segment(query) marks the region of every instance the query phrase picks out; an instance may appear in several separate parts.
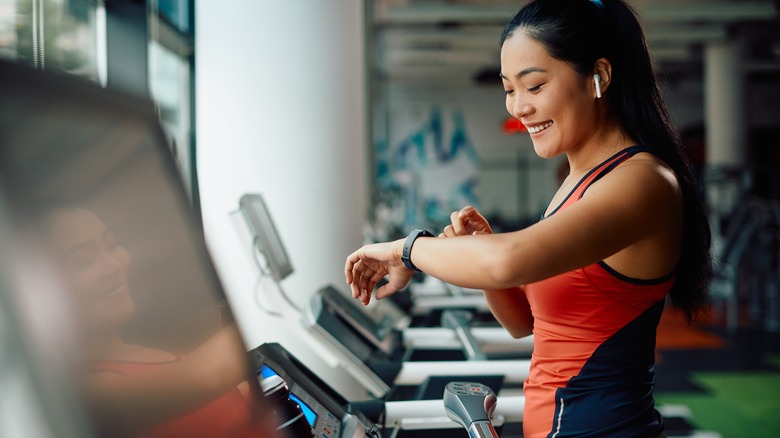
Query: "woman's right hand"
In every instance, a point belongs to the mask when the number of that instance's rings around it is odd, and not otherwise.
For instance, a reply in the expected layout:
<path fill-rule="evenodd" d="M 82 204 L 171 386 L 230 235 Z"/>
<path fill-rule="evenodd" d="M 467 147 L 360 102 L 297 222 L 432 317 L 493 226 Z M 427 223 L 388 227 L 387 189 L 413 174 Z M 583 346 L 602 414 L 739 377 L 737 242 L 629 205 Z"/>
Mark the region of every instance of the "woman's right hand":
<path fill-rule="evenodd" d="M 375 295 L 378 300 L 391 295 L 404 288 L 411 280 L 413 271 L 409 269 L 403 264 L 401 257 L 405 240 L 400 239 L 396 241 L 366 245 L 351 254 L 347 259 L 345 267 L 345 275 L 347 284 L 351 287 L 353 298 L 358 299 L 365 305 L 369 304 L 372 293 L 377 283 L 387 276 L 388 282 L 375 291 Z"/>
<path fill-rule="evenodd" d="M 534 319 L 522 285 L 498 290 L 485 290 L 484 295 L 489 308 L 499 323 L 515 338 L 520 338 L 532 334 Z M 492 229 L 486 219 L 472 206 L 467 206 L 451 214 L 451 224 L 446 226 L 439 237 L 448 237 L 485 234 L 493 234 Z"/>
<path fill-rule="evenodd" d="M 452 213 L 450 218 L 452 223 L 445 227 L 438 237 L 450 237 L 467 235 L 492 234 L 493 232 L 487 220 L 472 206 L 466 206 L 460 210 Z"/>

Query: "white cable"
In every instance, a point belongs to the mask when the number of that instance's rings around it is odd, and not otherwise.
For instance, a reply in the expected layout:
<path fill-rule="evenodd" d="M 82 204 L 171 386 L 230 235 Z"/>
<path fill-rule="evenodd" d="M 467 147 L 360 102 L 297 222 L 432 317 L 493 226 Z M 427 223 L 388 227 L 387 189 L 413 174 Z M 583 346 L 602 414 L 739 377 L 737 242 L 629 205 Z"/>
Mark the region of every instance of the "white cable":
<path fill-rule="evenodd" d="M 261 264 L 258 258 L 258 252 L 262 252 L 265 257 L 265 254 L 259 245 L 259 238 L 256 236 L 253 241 L 253 246 L 252 251 L 254 260 L 256 265 L 260 271 L 263 276 L 272 277 L 272 273 L 270 269 L 268 260 L 266 257 L 266 265 L 264 266 Z M 276 282 L 279 292 L 282 298 L 294 309 L 299 312 L 302 312 L 302 309 L 295 303 L 292 300 L 286 293 L 279 282 Z"/>
<path fill-rule="evenodd" d="M 38 34 L 37 30 L 38 25 L 37 20 L 38 20 L 37 5 L 37 0 L 32 0 L 32 14 L 31 12 L 32 20 L 32 38 L 33 60 L 33 65 L 36 70 L 38 66 Z"/>
<path fill-rule="evenodd" d="M 40 66 L 41 70 L 45 69 L 44 68 L 45 58 L 45 47 L 44 30 L 45 26 L 44 19 L 44 0 L 39 0 L 39 4 L 38 11 L 40 15 L 38 24 L 40 29 L 39 28 L 40 50 L 39 48 Z"/>
<path fill-rule="evenodd" d="M 252 291 L 257 307 L 265 313 L 271 316 L 282 317 L 283 315 L 282 313 L 272 310 L 268 307 L 264 306 L 260 299 L 260 294 L 258 290 L 261 282 L 264 277 L 263 274 L 259 274 Z"/>
<path fill-rule="evenodd" d="M 260 262 L 257 255 L 258 249 L 258 239 L 256 236 L 252 244 L 252 252 L 255 264 L 260 272 L 253 288 L 252 292 L 256 303 L 259 308 L 266 313 L 273 316 L 283 316 L 282 313 L 272 310 L 264 306 L 260 300 L 260 295 L 258 290 L 261 283 L 264 278 L 270 275 L 270 272 L 267 268 L 267 266 L 263 266 Z"/>

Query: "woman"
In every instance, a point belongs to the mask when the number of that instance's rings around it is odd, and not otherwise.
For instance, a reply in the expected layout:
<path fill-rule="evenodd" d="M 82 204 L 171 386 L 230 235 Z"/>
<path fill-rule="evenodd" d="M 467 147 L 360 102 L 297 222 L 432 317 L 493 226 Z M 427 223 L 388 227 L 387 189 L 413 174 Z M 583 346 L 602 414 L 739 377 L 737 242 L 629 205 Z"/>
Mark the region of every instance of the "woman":
<path fill-rule="evenodd" d="M 566 154 L 570 171 L 540 221 L 524 230 L 494 235 L 486 219 L 470 206 L 454 213 L 439 239 L 423 237 L 428 233 L 413 232 L 407 239 L 365 246 L 347 257 L 345 274 L 354 296 L 367 305 L 376 282 L 389 275 L 388 283 L 375 292 L 379 300 L 406 286 L 414 269 L 459 286 L 482 289 L 495 318 L 516 338 L 534 333 L 534 349 L 530 375 L 524 386 L 525 404 L 523 427 L 525 437 L 664 437 L 663 420 L 654 408 L 653 396 L 655 332 L 666 297 L 691 319 L 705 306 L 706 286 L 712 269 L 709 257 L 710 234 L 702 200 L 683 151 L 663 104 L 641 29 L 632 10 L 621 0 L 537 0 L 524 7 L 507 25 L 501 37 L 501 75 L 506 93 L 507 111 L 526 125 L 538 155 L 545 158 Z"/>
<path fill-rule="evenodd" d="M 128 278 L 131 262 L 129 254 L 100 219 L 92 211 L 81 208 L 59 208 L 46 215 L 43 230 L 45 241 L 59 268 L 59 272 L 84 336 L 83 368 L 79 376 L 87 403 L 96 421 L 100 434 L 107 436 L 187 437 L 198 436 L 263 437 L 275 436 L 272 420 L 264 403 L 259 405 L 262 420 L 256 423 L 250 410 L 260 400 L 238 389 L 247 376 L 246 356 L 236 328 L 229 326 L 221 329 L 200 346 L 185 356 L 167 351 L 125 341 L 117 331 L 135 316 L 135 303 L 131 295 Z"/>

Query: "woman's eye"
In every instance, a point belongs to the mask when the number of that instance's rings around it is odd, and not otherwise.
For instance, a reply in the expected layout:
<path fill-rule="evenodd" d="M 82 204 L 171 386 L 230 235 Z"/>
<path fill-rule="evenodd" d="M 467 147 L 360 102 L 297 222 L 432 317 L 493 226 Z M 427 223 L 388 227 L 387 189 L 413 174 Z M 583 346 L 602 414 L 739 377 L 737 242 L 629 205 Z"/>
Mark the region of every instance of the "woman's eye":
<path fill-rule="evenodd" d="M 66 267 L 72 270 L 84 270 L 88 269 L 93 265 L 94 259 L 87 257 L 80 257 L 76 258 L 68 259 L 66 263 Z"/>
<path fill-rule="evenodd" d="M 119 249 L 120 245 L 119 243 L 113 235 L 114 234 L 109 234 L 106 238 L 104 242 L 104 246 L 107 250 L 112 251 Z"/>
<path fill-rule="evenodd" d="M 505 94 L 508 96 L 512 94 L 515 91 L 513 90 L 505 90 Z"/>
<path fill-rule="evenodd" d="M 530 88 L 527 89 L 528 92 L 532 93 L 537 91 L 540 90 L 540 89 L 543 84 L 540 84 L 540 85 Z"/>

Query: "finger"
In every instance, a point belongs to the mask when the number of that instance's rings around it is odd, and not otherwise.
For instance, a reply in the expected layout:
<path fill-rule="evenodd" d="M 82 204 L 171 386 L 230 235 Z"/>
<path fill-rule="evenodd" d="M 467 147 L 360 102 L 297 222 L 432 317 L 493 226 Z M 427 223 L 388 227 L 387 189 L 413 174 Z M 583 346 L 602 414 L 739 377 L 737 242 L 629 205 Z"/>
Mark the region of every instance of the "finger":
<path fill-rule="evenodd" d="M 361 273 L 358 279 L 358 288 L 362 291 L 367 290 L 371 293 L 371 289 L 369 287 L 370 277 L 375 273 L 366 267 Z"/>
<path fill-rule="evenodd" d="M 359 289 L 367 291 L 368 295 L 370 295 L 374 289 L 377 283 L 385 276 L 384 272 L 371 269 L 367 269 L 362 272 L 360 281 L 359 285 Z"/>
<path fill-rule="evenodd" d="M 487 225 L 488 223 L 487 219 L 480 213 L 475 209 L 469 214 L 470 219 L 471 217 L 473 221 L 478 221 Z"/>
<path fill-rule="evenodd" d="M 460 211 L 456 211 L 451 214 L 450 218 L 451 222 L 451 226 L 453 227 L 454 235 L 461 235 L 463 228 L 463 221 L 460 217 Z"/>
<path fill-rule="evenodd" d="M 383 273 L 379 272 L 375 272 L 369 279 L 369 286 L 368 290 L 373 291 L 376 286 L 385 276 Z"/>
<path fill-rule="evenodd" d="M 360 290 L 358 284 L 355 282 L 353 282 L 349 285 L 352 292 L 352 294 L 353 298 L 358 299 L 360 296 Z"/>
<path fill-rule="evenodd" d="M 467 234 L 477 226 L 479 226 L 479 215 L 476 211 L 472 206 L 466 206 L 458 212 L 458 218 L 463 224 L 464 232 L 461 234 Z"/>
<path fill-rule="evenodd" d="M 379 273 L 377 273 L 370 279 L 369 286 L 370 286 L 367 290 L 369 294 L 369 295 L 375 290 L 377 286 L 386 276 Z"/>
<path fill-rule="evenodd" d="M 372 289 L 368 288 L 364 289 L 363 290 L 363 297 L 365 301 L 362 303 L 365 305 L 367 305 L 370 301 L 372 297 L 373 291 L 372 293 Z"/>
<path fill-rule="evenodd" d="M 396 293 L 399 290 L 391 283 L 387 283 L 379 288 L 376 292 L 375 295 L 378 300 L 380 300 Z"/>
<path fill-rule="evenodd" d="M 350 286 L 350 287 L 352 293 L 352 297 L 355 299 L 359 299 L 360 297 L 360 291 L 358 287 L 355 283 L 351 283 Z"/>
<path fill-rule="evenodd" d="M 350 285 L 353 293 L 353 298 L 359 298 L 360 294 L 360 279 L 363 275 L 362 273 L 366 268 L 366 267 L 362 260 L 359 260 L 353 264 L 352 271 L 350 271 L 351 281 Z"/>
<path fill-rule="evenodd" d="M 452 237 L 456 236 L 456 234 L 453 226 L 451 225 L 447 225 L 443 230 L 443 234 L 447 237 Z"/>
<path fill-rule="evenodd" d="M 458 212 L 459 216 L 464 218 L 473 215 L 476 211 L 476 210 L 473 206 L 469 205 L 468 205 L 464 207 Z"/>
<path fill-rule="evenodd" d="M 354 252 L 348 256 L 346 260 L 345 267 L 345 276 L 347 284 L 351 284 L 354 278 L 353 273 L 354 265 L 359 259 L 356 254 L 358 252 Z"/>
<path fill-rule="evenodd" d="M 460 210 L 460 215 L 467 224 L 466 228 L 473 233 L 473 231 L 478 230 L 483 232 L 483 234 L 492 234 L 492 230 L 486 218 L 481 214 L 472 206 L 467 206 Z"/>

